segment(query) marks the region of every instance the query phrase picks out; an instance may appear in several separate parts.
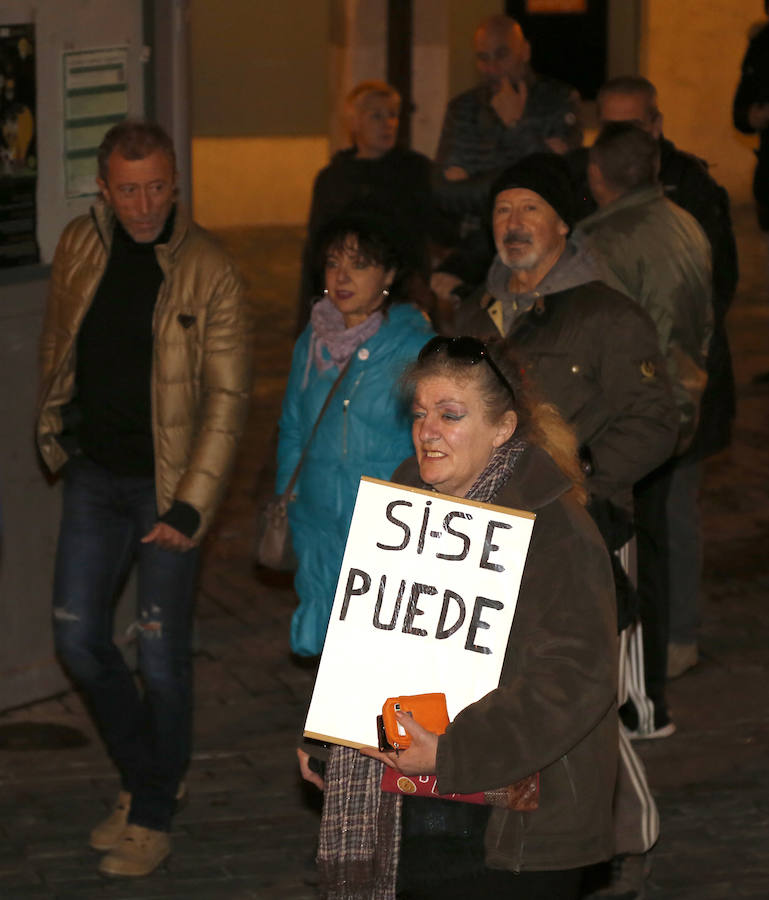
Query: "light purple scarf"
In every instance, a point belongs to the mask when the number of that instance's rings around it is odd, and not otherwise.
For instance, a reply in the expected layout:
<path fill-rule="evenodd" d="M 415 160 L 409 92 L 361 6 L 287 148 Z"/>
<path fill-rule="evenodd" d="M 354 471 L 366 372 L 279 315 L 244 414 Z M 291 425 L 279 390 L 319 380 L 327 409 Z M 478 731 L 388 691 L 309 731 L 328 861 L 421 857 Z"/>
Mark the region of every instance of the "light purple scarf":
<path fill-rule="evenodd" d="M 351 328 L 345 328 L 343 316 L 327 295 L 313 305 L 311 316 L 311 338 L 303 384 L 303 389 L 307 385 L 311 363 L 314 362 L 319 372 L 323 372 L 335 365 L 340 371 L 358 347 L 374 335 L 379 329 L 384 319 L 382 312 L 377 310 L 358 325 Z M 330 358 L 326 358 L 323 353 L 324 347 Z"/>

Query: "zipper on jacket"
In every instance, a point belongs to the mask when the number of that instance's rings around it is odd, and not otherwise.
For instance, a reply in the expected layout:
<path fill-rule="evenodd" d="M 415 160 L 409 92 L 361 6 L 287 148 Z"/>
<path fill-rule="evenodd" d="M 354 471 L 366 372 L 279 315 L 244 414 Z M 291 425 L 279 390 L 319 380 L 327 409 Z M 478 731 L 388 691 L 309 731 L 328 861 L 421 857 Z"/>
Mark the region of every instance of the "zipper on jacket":
<path fill-rule="evenodd" d="M 348 412 L 351 400 L 361 381 L 365 373 L 361 372 L 357 378 L 349 392 L 349 396 L 343 400 L 343 421 L 342 444 L 342 455 L 346 457 L 347 453 L 348 418 Z"/>
<path fill-rule="evenodd" d="M 578 793 L 575 785 L 571 766 L 567 754 L 564 754 L 561 759 L 570 787 L 575 807 L 578 806 Z"/>
<path fill-rule="evenodd" d="M 342 452 L 343 456 L 347 456 L 347 435 L 348 411 L 351 399 L 347 398 L 343 402 L 343 423 L 342 446 Z"/>

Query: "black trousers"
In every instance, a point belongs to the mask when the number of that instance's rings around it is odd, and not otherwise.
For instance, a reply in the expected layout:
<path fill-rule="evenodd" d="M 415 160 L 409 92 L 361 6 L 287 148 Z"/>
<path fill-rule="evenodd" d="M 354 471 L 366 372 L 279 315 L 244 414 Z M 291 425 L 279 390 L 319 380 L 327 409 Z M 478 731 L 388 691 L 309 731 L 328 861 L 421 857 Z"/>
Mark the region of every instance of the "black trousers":
<path fill-rule="evenodd" d="M 397 894 L 398 900 L 496 900 L 575 900 L 579 898 L 583 875 L 583 869 L 515 873 L 486 867 L 484 860 L 484 835 L 491 807 L 457 802 L 423 798 L 404 798 L 402 809 L 402 829 Z"/>
<path fill-rule="evenodd" d="M 669 721 L 665 695 L 669 625 L 669 565 L 666 504 L 675 460 L 670 460 L 652 472 L 636 485 L 634 491 L 638 578 L 637 590 L 643 634 L 646 693 L 654 706 L 654 727 L 661 727 Z"/>

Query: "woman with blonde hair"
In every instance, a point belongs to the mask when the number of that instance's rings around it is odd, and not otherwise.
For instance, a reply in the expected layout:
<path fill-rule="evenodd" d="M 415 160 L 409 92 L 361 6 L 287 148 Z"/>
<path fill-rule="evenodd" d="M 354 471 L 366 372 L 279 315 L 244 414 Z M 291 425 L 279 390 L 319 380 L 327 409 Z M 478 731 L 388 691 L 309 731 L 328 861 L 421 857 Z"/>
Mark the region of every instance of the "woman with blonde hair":
<path fill-rule="evenodd" d="M 316 237 L 324 225 L 342 213 L 370 213 L 390 220 L 408 254 L 404 263 L 417 274 L 408 291 L 410 298 L 425 307 L 429 305 L 427 282 L 429 274 L 428 237 L 440 238 L 440 223 L 433 206 L 431 187 L 431 161 L 421 153 L 396 145 L 402 100 L 396 89 L 384 81 L 368 80 L 357 84 L 346 98 L 343 114 L 345 128 L 350 146 L 336 153 L 329 164 L 316 177 L 313 190 L 306 245 L 304 250 L 296 334 L 301 332 L 309 320 L 311 307 L 323 289 L 322 272 L 315 270 L 312 264 Z"/>
<path fill-rule="evenodd" d="M 325 790 L 318 859 L 323 896 L 348 900 L 417 900 L 503 897 L 512 900 L 577 900 L 585 867 L 609 858 L 613 851 L 612 808 L 617 752 L 616 671 L 616 615 L 613 582 L 606 547 L 584 507 L 585 495 L 574 435 L 555 409 L 533 398 L 518 362 L 500 347 L 466 337 L 435 337 L 425 344 L 408 376 L 415 455 L 398 467 L 393 482 L 536 514 L 499 686 L 458 713 L 440 736 L 399 712 L 397 721 L 412 737 L 409 748 L 398 753 L 333 747 L 324 783 L 300 749 L 302 775 Z M 401 796 L 380 791 L 383 764 L 407 776 L 436 775 L 439 795 L 493 791 L 539 773 L 539 803 L 487 807 L 435 797 Z"/>

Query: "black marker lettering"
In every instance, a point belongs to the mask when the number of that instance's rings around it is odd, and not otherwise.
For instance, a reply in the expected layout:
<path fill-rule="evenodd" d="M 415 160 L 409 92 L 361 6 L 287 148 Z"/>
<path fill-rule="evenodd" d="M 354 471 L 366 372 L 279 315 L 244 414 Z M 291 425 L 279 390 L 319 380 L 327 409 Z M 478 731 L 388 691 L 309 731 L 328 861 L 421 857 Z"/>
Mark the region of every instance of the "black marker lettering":
<path fill-rule="evenodd" d="M 386 583 L 386 575 L 382 574 L 380 584 L 377 601 L 375 607 L 373 619 L 373 624 L 375 628 L 385 630 L 394 630 L 399 613 L 403 596 L 405 589 L 406 580 L 401 580 L 391 619 L 389 624 L 383 624 L 380 619 Z"/>
<path fill-rule="evenodd" d="M 400 505 L 408 507 L 412 506 L 412 502 L 401 500 L 397 500 L 389 503 L 386 508 L 386 517 L 390 522 L 403 529 L 404 535 L 403 542 L 399 545 L 387 545 L 378 542 L 376 545 L 379 549 L 399 551 L 405 549 L 409 542 L 411 533 L 410 528 L 406 523 L 399 520 L 392 513 L 394 508 Z"/>
<path fill-rule="evenodd" d="M 414 618 L 418 615 L 423 615 L 424 611 L 418 608 L 418 601 L 420 594 L 434 595 L 437 594 L 437 589 L 433 586 L 413 583 L 403 625 L 402 632 L 422 636 L 427 636 L 427 631 L 421 628 L 413 627 Z"/>
<path fill-rule="evenodd" d="M 449 554 L 437 553 L 435 557 L 451 561 L 460 561 L 466 558 L 468 554 L 470 546 L 470 540 L 468 536 L 461 532 L 451 528 L 451 522 L 454 517 L 466 518 L 462 512 L 452 511 L 445 516 L 443 526 L 446 532 L 455 537 L 459 537 L 463 542 L 463 548 L 461 552 L 455 555 Z"/>
<path fill-rule="evenodd" d="M 431 506 L 432 501 L 428 500 L 426 502 L 420 534 L 417 547 L 417 554 L 421 554 L 424 548 L 424 545 L 430 511 L 429 507 Z"/>
<path fill-rule="evenodd" d="M 436 639 L 441 640 L 450 637 L 460 628 L 464 621 L 466 613 L 465 603 L 460 595 L 448 589 L 445 589 L 442 608 L 436 631 Z M 449 600 L 457 601 L 458 609 L 458 616 L 456 622 L 447 629 L 444 627 L 449 607 Z"/>
<path fill-rule="evenodd" d="M 480 645 L 474 643 L 476 635 L 478 629 L 489 629 L 490 625 L 486 622 L 481 620 L 481 614 L 484 607 L 500 610 L 504 608 L 504 604 L 498 601 L 477 595 L 465 645 L 465 649 L 471 651 L 483 654 L 491 654 L 490 648 Z"/>
<path fill-rule="evenodd" d="M 343 621 L 346 617 L 348 609 L 350 597 L 354 595 L 360 595 L 367 592 L 371 584 L 371 578 L 365 571 L 355 568 L 351 568 L 348 576 L 343 603 L 340 615 L 340 620 Z M 354 580 L 359 575 L 362 580 L 362 586 L 358 588 L 353 587 Z"/>
<path fill-rule="evenodd" d="M 492 543 L 492 536 L 495 528 L 512 529 L 511 525 L 507 523 L 498 522 L 491 520 L 488 524 L 484 542 L 484 546 L 479 567 L 501 572 L 505 570 L 504 566 L 489 562 L 489 557 L 491 553 L 500 549 L 498 545 Z"/>

